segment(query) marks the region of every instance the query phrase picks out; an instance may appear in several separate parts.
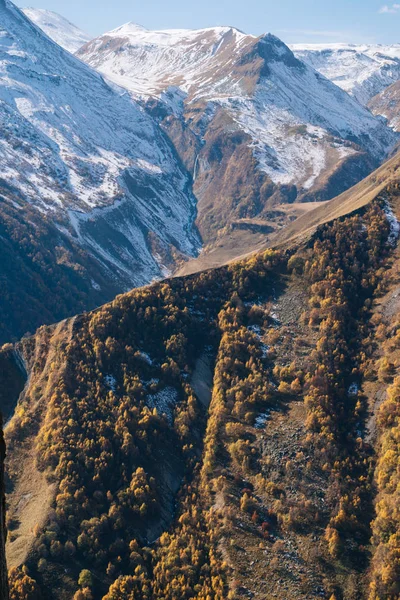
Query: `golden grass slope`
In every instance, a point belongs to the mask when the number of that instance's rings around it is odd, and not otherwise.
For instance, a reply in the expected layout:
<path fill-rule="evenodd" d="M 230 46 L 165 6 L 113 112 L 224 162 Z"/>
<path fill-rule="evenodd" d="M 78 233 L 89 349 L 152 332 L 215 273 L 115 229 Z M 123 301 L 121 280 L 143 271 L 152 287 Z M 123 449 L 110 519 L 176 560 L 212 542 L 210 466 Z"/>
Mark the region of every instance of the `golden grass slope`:
<path fill-rule="evenodd" d="M 332 200 L 325 203 L 321 203 L 316 209 L 303 215 L 275 236 L 271 241 L 272 247 L 279 247 L 284 245 L 288 245 L 294 242 L 298 243 L 303 239 L 308 239 L 318 226 L 332 221 L 336 219 L 350 214 L 362 208 L 367 205 L 375 199 L 389 186 L 400 180 L 400 152 L 358 184 Z"/>
<path fill-rule="evenodd" d="M 268 247 L 290 247 L 308 239 L 320 225 L 352 213 L 366 206 L 390 185 L 396 183 L 400 178 L 400 152 L 366 178 L 356 185 L 330 201 L 306 204 L 289 204 L 280 206 L 279 209 L 286 212 L 292 217 L 297 216 L 293 222 L 270 235 L 252 234 L 247 231 L 232 231 L 220 240 L 217 246 L 207 253 L 203 252 L 199 257 L 184 264 L 177 272 L 178 276 L 191 274 L 211 268 L 215 268 L 249 256 Z"/>

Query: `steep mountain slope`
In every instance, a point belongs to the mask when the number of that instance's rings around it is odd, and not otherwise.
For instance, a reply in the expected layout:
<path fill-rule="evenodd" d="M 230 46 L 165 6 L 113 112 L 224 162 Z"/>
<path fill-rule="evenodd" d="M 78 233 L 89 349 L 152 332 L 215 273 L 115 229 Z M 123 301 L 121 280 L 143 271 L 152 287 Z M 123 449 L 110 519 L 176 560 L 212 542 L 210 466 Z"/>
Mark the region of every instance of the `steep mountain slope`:
<path fill-rule="evenodd" d="M 109 299 L 116 293 L 147 282 L 166 273 L 179 257 L 195 255 L 201 243 L 195 227 L 196 202 L 191 190 L 191 182 L 168 139 L 155 122 L 122 90 L 107 85 L 101 76 L 50 40 L 10 2 L 2 0 L 0 4 L 0 140 L 1 156 L 0 189 L 3 201 L 0 213 L 2 232 L 0 247 L 2 258 L 1 277 L 6 286 L 0 304 L 3 312 L 10 308 L 7 298 L 27 295 L 44 302 L 43 313 L 47 322 L 59 312 L 59 318 Z M 69 297 L 71 284 L 86 295 L 88 286 L 94 288 L 86 303 L 79 298 L 67 309 L 52 306 L 53 289 L 57 288 L 60 305 Z M 26 281 L 15 271 L 11 277 L 7 275 L 21 260 L 28 275 Z M 40 299 L 34 295 L 38 277 L 47 279 Z M 31 332 L 39 323 L 37 313 L 29 328 Z M 21 327 L 12 331 L 16 336 L 24 333 Z M 1 318 L 2 324 L 9 326 L 8 318 Z"/>
<path fill-rule="evenodd" d="M 326 597 L 347 600 L 395 600 L 397 583 L 387 550 L 396 554 L 398 514 L 389 515 L 379 502 L 374 510 L 377 482 L 386 503 L 386 483 L 394 468 L 391 462 L 373 476 L 375 458 L 383 459 L 379 442 L 370 440 L 370 417 L 378 416 L 378 407 L 368 403 L 368 384 L 379 386 L 396 372 L 382 362 L 375 364 L 377 321 L 370 319 L 379 299 L 397 283 L 399 225 L 392 210 L 399 211 L 398 189 L 387 185 L 377 199 L 356 213 L 319 227 L 310 240 L 285 252 L 267 251 L 230 266 L 184 278 L 176 278 L 130 292 L 94 312 L 41 329 L 34 336 L 1 350 L 0 388 L 5 391 L 9 385 L 8 373 L 26 369 L 26 383 L 7 428 L 10 532 L 8 548 L 12 590 L 25 583 L 44 589 L 49 599 L 92 598 L 108 600 L 137 600 L 190 598 L 219 600 L 251 597 L 260 600 Z M 214 373 L 212 385 L 207 374 L 201 395 L 197 384 L 205 366 Z M 388 408 L 387 425 L 397 426 L 397 407 Z M 386 549 L 387 531 L 395 533 Z M 398 345 L 398 338 L 391 334 L 391 345 Z M 369 570 L 371 553 L 374 557 L 373 571 Z M 385 577 L 378 576 L 383 564 Z"/>
<path fill-rule="evenodd" d="M 312 235 L 317 227 L 361 209 L 380 196 L 385 189 L 396 186 L 400 178 L 400 154 L 398 153 L 370 175 L 358 184 L 334 199 L 321 205 L 301 216 L 271 241 L 274 247 L 280 247 L 303 241 Z"/>
<path fill-rule="evenodd" d="M 76 52 L 77 50 L 91 39 L 91 36 L 78 28 L 64 17 L 57 13 L 49 10 L 34 8 L 23 8 L 24 14 L 47 34 L 53 40 L 62 47 L 72 53 Z"/>
<path fill-rule="evenodd" d="M 369 103 L 369 107 L 372 112 L 377 115 L 380 115 L 386 118 L 390 126 L 396 131 L 400 131 L 400 86 L 399 82 L 396 82 L 371 99 Z"/>
<path fill-rule="evenodd" d="M 5 446 L 2 425 L 2 419 L 0 416 L 0 597 L 4 600 L 8 600 L 8 591 L 7 568 L 5 551 L 6 537 L 6 516 L 5 493 L 4 471 L 5 467 Z"/>
<path fill-rule="evenodd" d="M 129 23 L 90 42 L 78 51 L 78 56 L 146 102 L 147 109 L 161 121 L 194 180 L 194 190 L 198 199 L 198 225 L 206 243 L 213 244 L 230 229 L 241 232 L 259 228 L 261 219 L 264 232 L 273 230 L 285 221 L 285 215 L 270 210 L 284 202 L 325 200 L 333 197 L 366 176 L 386 154 L 395 141 L 395 137 L 382 122 L 336 86 L 296 58 L 286 45 L 270 34 L 256 38 L 232 28 L 216 28 L 196 31 L 178 30 L 152 32 Z"/>
<path fill-rule="evenodd" d="M 339 43 L 335 44 L 294 44 L 290 46 L 297 57 L 308 64 L 358 100 L 362 105 L 367 105 L 371 98 L 400 79 L 400 45 L 359 45 Z"/>
<path fill-rule="evenodd" d="M 269 247 L 276 248 L 284 248 L 294 244 L 304 242 L 312 236 L 318 226 L 349 214 L 362 208 L 378 197 L 385 188 L 394 184 L 399 180 L 400 164 L 400 154 L 396 154 L 393 158 L 387 161 L 379 168 L 363 180 L 339 196 L 327 202 L 287 205 L 284 209 L 290 221 L 284 228 L 268 235 L 260 236 L 250 252 L 248 240 L 244 239 L 242 245 L 235 243 L 233 236 L 227 236 L 225 243 L 220 245 L 207 254 L 201 254 L 196 258 L 185 262 L 176 272 L 177 276 L 191 274 L 209 268 L 214 268 L 245 257 Z"/>

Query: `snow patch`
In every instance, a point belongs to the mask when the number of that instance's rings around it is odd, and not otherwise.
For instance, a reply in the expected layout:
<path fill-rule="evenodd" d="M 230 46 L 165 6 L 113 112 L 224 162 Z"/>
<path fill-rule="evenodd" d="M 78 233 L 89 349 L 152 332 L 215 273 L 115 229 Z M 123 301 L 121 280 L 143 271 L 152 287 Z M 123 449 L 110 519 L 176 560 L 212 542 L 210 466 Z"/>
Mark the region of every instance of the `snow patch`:
<path fill-rule="evenodd" d="M 348 396 L 353 397 L 357 396 L 359 391 L 359 387 L 358 383 L 354 382 L 349 386 L 348 391 Z"/>
<path fill-rule="evenodd" d="M 100 291 L 101 290 L 101 286 L 93 279 L 91 279 L 91 284 L 92 288 L 96 290 L 96 291 Z"/>
<path fill-rule="evenodd" d="M 254 333 L 259 338 L 261 338 L 262 334 L 262 330 L 260 326 L 258 325 L 253 325 L 248 327 L 248 330 Z"/>
<path fill-rule="evenodd" d="M 149 365 L 153 365 L 153 361 L 148 353 L 141 351 L 140 353 L 139 351 L 140 358 Z"/>
<path fill-rule="evenodd" d="M 153 378 L 148 381 L 143 381 L 143 384 L 147 386 L 154 385 L 158 385 L 160 380 L 157 378 Z"/>
<path fill-rule="evenodd" d="M 106 386 L 114 392 L 116 391 L 117 382 L 116 381 L 115 377 L 112 375 L 106 375 L 104 378 L 104 382 Z"/>
<path fill-rule="evenodd" d="M 383 209 L 385 213 L 390 226 L 390 232 L 388 238 L 388 243 L 392 246 L 396 246 L 399 238 L 400 232 L 400 224 L 395 215 L 389 203 L 385 202 Z"/>
<path fill-rule="evenodd" d="M 269 346 L 264 343 L 262 338 L 263 334 L 261 327 L 257 325 L 253 325 L 248 327 L 248 330 L 255 334 L 257 337 L 260 343 L 260 348 L 262 352 L 263 358 L 267 358 L 270 348 L 270 346 Z M 255 303 L 251 303 L 252 306 Z"/>
<path fill-rule="evenodd" d="M 155 394 L 147 396 L 147 404 L 149 408 L 156 408 L 159 414 L 165 414 L 169 424 L 172 425 L 173 421 L 173 412 L 178 400 L 178 394 L 177 390 L 171 387 L 167 387 Z"/>
<path fill-rule="evenodd" d="M 162 174 L 162 169 L 158 166 L 151 163 L 142 159 L 138 159 L 140 160 L 137 160 L 137 165 L 142 169 L 148 172 L 149 173 L 158 174 Z"/>
<path fill-rule="evenodd" d="M 271 410 L 268 409 L 263 413 L 257 417 L 253 426 L 257 429 L 264 429 L 265 425 L 269 421 L 271 413 Z"/>

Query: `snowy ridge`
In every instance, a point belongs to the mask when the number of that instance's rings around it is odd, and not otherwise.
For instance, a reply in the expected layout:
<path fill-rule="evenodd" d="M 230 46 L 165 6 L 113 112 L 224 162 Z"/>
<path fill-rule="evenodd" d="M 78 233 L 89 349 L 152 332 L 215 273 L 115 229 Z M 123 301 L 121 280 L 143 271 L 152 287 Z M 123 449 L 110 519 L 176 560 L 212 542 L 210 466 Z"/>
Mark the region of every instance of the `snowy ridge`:
<path fill-rule="evenodd" d="M 396 137 L 382 121 L 311 67 L 299 61 L 285 44 L 270 34 L 257 38 L 230 27 L 222 27 L 200 30 L 183 30 L 149 31 L 133 23 L 128 23 L 86 44 L 78 53 L 81 58 L 137 97 L 159 97 L 167 103 L 177 116 L 196 102 L 208 103 L 210 120 L 218 108 L 224 108 L 239 128 L 250 136 L 252 149 L 260 167 L 277 184 L 293 184 L 305 191 L 310 190 L 324 174 L 335 169 L 345 160 L 363 149 L 376 160 L 382 159 L 396 142 Z"/>
<path fill-rule="evenodd" d="M 23 11 L 26 16 L 39 27 L 52 39 L 62 47 L 72 53 L 74 53 L 81 47 L 91 39 L 91 36 L 77 27 L 65 18 L 55 12 L 49 10 L 33 8 L 24 8 Z"/>
<path fill-rule="evenodd" d="M 148 96 L 156 95 L 170 87 L 178 88 L 187 94 L 194 93 L 200 88 L 221 89 L 226 82 L 215 82 L 215 75 L 221 72 L 221 55 L 225 56 L 228 63 L 224 65 L 228 77 L 229 73 L 228 67 L 233 65 L 242 48 L 246 47 L 255 37 L 247 35 L 232 27 L 220 27 L 197 30 L 172 30 L 150 31 L 134 23 L 128 23 L 107 33 L 91 42 L 79 51 L 78 55 L 91 65 L 133 93 Z M 228 49 L 235 52 L 229 56 Z"/>
<path fill-rule="evenodd" d="M 51 216 L 63 232 L 68 232 L 109 269 L 110 277 L 123 282 L 124 289 L 147 282 L 163 274 L 158 256 L 161 250 L 168 252 L 171 246 L 188 255 L 195 255 L 200 244 L 193 222 L 195 217 L 195 199 L 190 190 L 190 182 L 167 139 L 152 119 L 122 90 L 108 85 L 102 77 L 44 35 L 19 9 L 6 0 L 0 7 L 0 151 L 2 156 L 1 185 L 9 189 L 16 203 L 22 205 L 27 201 L 41 211 Z M 149 239 L 150 232 L 158 246 L 156 253 Z"/>
<path fill-rule="evenodd" d="M 294 44 L 290 46 L 297 57 L 308 64 L 354 97 L 363 105 L 367 105 L 369 100 L 396 81 L 400 79 L 400 44 L 390 45 L 353 45 L 337 43 L 339 44 Z"/>

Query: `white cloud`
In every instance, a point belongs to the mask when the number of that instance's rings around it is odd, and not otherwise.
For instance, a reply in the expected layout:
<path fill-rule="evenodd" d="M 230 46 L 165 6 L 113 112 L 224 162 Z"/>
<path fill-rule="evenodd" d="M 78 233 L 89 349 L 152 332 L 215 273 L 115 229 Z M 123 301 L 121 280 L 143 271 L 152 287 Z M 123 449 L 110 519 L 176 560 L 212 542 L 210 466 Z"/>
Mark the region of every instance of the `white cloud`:
<path fill-rule="evenodd" d="M 395 14 L 399 12 L 400 10 L 400 4 L 396 3 L 395 4 L 389 5 L 384 5 L 379 9 L 379 13 L 382 14 Z"/>

